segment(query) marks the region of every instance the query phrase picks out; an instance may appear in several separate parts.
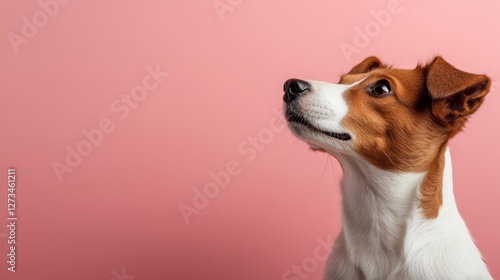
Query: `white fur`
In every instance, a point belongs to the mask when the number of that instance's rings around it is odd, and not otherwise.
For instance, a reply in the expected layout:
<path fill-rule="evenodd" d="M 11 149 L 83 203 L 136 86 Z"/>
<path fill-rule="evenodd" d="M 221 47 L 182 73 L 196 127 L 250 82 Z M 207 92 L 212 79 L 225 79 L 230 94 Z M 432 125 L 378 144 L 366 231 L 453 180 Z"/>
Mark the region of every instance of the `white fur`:
<path fill-rule="evenodd" d="M 379 169 L 354 152 L 352 148 L 352 141 L 341 141 L 291 122 L 290 126 L 297 136 L 309 143 L 311 147 L 325 150 L 337 157 L 345 171 L 342 181 L 343 217 L 343 227 L 335 242 L 332 253 L 328 259 L 324 279 L 329 280 L 373 279 L 406 280 L 484 280 L 492 279 L 482 259 L 456 206 L 453 193 L 452 173 L 450 153 L 446 149 L 443 182 L 443 202 L 437 218 L 429 219 L 424 216 L 419 205 L 419 188 L 426 174 L 416 173 L 391 172 Z M 312 91 L 298 101 L 297 109 L 314 125 L 322 130 L 336 132 L 348 132 L 354 137 L 353 133 L 340 125 L 342 119 L 348 112 L 348 106 L 343 97 L 345 92 L 351 85 L 335 85 L 311 81 Z"/>
<path fill-rule="evenodd" d="M 341 133 L 346 132 L 355 137 L 349 130 L 341 125 L 341 121 L 348 114 L 348 106 L 345 100 L 344 95 L 347 90 L 361 81 L 359 81 L 351 85 L 337 84 L 315 81 L 307 81 L 311 86 L 311 91 L 295 102 L 295 106 L 298 111 L 317 128 L 324 131 Z M 290 128 L 297 136 L 310 144 L 313 148 L 322 147 L 332 148 L 336 151 L 343 151 L 352 154 L 352 148 L 348 143 L 334 139 L 321 133 L 309 130 L 297 123 L 289 123 Z"/>
<path fill-rule="evenodd" d="M 443 204 L 436 219 L 425 218 L 419 206 L 419 187 L 426 173 L 398 173 L 381 170 L 359 157 L 353 157 L 340 154 L 336 155 L 344 168 L 344 176 L 342 181 L 343 211 L 343 229 L 336 239 L 332 253 L 328 260 L 324 280 L 343 279 L 389 279 L 393 280 L 408 279 L 416 280 L 425 279 L 447 279 L 451 280 L 472 279 L 492 279 L 456 207 L 453 192 L 450 154 L 447 149 L 445 159 L 445 167 L 443 179 Z"/>

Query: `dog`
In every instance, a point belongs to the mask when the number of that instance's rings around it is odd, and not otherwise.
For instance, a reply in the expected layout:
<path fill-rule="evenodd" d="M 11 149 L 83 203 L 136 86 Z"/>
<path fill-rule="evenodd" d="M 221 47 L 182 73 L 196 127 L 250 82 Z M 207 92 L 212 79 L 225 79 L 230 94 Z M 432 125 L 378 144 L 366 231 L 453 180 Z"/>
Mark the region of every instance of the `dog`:
<path fill-rule="evenodd" d="M 336 238 L 324 272 L 324 280 L 376 279 L 451 280 L 492 279 L 485 263 L 457 209 L 453 193 L 452 170 L 448 141 L 464 128 L 466 121 L 481 105 L 490 89 L 491 81 L 488 76 L 470 73 L 457 69 L 439 56 L 434 57 L 429 63 L 417 65 L 415 69 L 395 69 L 383 63 L 376 56 L 367 58 L 342 75 L 338 84 L 294 79 L 287 80 L 284 85 L 284 112 L 289 127 L 294 135 L 308 144 L 312 150 L 325 152 L 337 158 L 344 172 L 341 183 L 342 203 L 342 229 Z"/>

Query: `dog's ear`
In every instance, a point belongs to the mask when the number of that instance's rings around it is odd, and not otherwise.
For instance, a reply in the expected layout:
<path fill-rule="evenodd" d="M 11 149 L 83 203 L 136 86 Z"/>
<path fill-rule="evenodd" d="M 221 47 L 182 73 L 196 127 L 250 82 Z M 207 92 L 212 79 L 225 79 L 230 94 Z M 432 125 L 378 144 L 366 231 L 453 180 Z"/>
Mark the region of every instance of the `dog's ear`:
<path fill-rule="evenodd" d="M 373 70 L 378 68 L 382 68 L 383 66 L 382 62 L 376 57 L 374 56 L 370 56 L 364 60 L 360 63 L 354 66 L 348 73 L 349 74 L 359 74 L 366 73 Z"/>
<path fill-rule="evenodd" d="M 438 122 L 456 133 L 461 130 L 468 117 L 476 111 L 482 103 L 489 90 L 491 82 L 490 78 L 484 75 L 468 73 L 455 68 L 439 56 L 426 66 L 427 72 L 426 82 L 428 92 L 432 101 L 432 113 Z"/>

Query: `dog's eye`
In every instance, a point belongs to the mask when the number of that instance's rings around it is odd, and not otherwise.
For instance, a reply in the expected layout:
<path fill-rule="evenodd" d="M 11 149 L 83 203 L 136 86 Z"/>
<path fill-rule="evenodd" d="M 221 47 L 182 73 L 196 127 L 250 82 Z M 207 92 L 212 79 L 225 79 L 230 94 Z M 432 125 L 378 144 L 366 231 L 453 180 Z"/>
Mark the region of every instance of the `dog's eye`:
<path fill-rule="evenodd" d="M 380 80 L 368 87 L 368 91 L 371 95 L 376 96 L 383 96 L 392 93 L 392 90 L 390 84 L 387 80 Z"/>

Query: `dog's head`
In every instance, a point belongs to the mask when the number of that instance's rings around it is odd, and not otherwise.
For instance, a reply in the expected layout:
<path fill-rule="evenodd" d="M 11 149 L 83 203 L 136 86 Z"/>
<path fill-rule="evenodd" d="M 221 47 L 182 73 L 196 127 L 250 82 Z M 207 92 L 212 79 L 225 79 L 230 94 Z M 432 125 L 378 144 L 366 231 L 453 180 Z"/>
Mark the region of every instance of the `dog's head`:
<path fill-rule="evenodd" d="M 338 84 L 294 79 L 286 81 L 284 88 L 285 113 L 289 126 L 295 135 L 309 144 L 312 149 L 324 151 L 334 155 L 360 156 L 375 166 L 384 170 L 418 172 L 428 171 L 432 163 L 450 138 L 462 129 L 469 116 L 476 111 L 483 101 L 490 88 L 490 80 L 487 76 L 468 73 L 457 69 L 440 57 L 436 57 L 429 64 L 417 66 L 414 70 L 394 69 L 385 65 L 377 57 L 369 57 L 354 67 L 346 74 L 342 75 Z"/>

